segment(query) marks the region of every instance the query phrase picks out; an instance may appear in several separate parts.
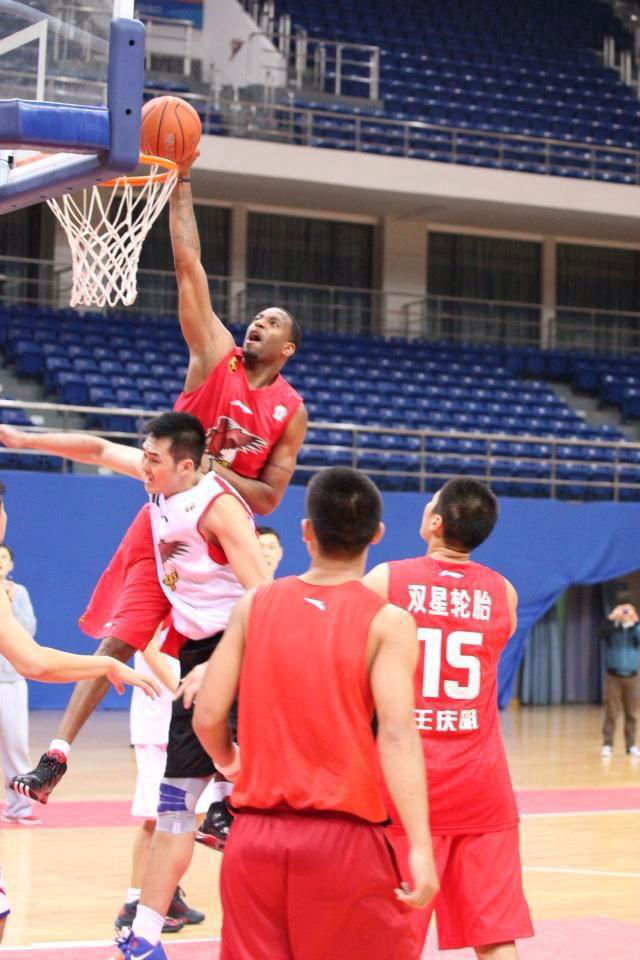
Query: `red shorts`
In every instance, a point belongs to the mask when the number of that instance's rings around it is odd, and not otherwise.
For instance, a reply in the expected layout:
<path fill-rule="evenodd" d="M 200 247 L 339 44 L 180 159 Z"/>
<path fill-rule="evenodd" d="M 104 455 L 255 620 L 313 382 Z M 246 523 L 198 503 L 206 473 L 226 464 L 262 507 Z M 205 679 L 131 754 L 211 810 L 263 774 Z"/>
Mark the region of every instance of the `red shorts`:
<path fill-rule="evenodd" d="M 111 636 L 139 650 L 145 649 L 160 623 L 167 617 L 171 607 L 158 581 L 157 569 L 152 539 L 148 505 L 144 505 L 138 513 L 96 586 L 86 609 L 78 621 L 80 629 L 95 640 Z"/>
<path fill-rule="evenodd" d="M 417 945 L 410 921 L 412 910 L 395 900 L 394 891 L 401 880 L 393 852 L 383 829 L 339 815 L 241 812 L 236 816 L 223 857 L 220 885 L 223 914 L 221 960 L 406 960 L 417 955 Z"/>
<path fill-rule="evenodd" d="M 440 883 L 440 892 L 425 911 L 412 911 L 412 921 L 420 944 L 424 945 L 432 912 L 436 914 L 439 950 L 451 950 L 509 942 L 534 936 L 528 905 L 523 892 L 519 845 L 519 832 L 516 826 L 501 832 L 433 837 L 434 856 Z M 408 845 L 404 831 L 397 827 L 389 827 L 388 832 L 402 868 L 407 864 Z"/>

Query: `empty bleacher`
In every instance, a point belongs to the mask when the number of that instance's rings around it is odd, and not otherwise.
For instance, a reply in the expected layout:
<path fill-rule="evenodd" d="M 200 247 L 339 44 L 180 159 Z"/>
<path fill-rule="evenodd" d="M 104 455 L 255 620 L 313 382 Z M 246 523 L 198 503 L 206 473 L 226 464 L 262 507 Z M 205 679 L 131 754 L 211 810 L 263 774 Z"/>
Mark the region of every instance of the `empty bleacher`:
<path fill-rule="evenodd" d="M 611 378 L 640 379 L 640 361 L 603 355 L 393 339 L 330 336 L 306 333 L 301 351 L 287 366 L 287 377 L 303 395 L 312 422 L 299 461 L 298 482 L 305 482 L 311 469 L 325 465 L 354 464 L 368 471 L 384 488 L 406 490 L 433 489 L 447 476 L 463 474 L 487 478 L 498 494 L 583 499 L 636 499 L 640 492 L 640 451 L 626 442 L 617 426 L 590 424 L 553 391 L 547 380 L 562 380 L 590 393 L 611 388 Z M 58 402 L 106 409 L 89 414 L 86 426 L 107 431 L 136 432 L 135 418 L 108 409 L 169 410 L 181 390 L 188 358 L 175 318 L 128 314 L 101 315 L 18 307 L 0 312 L 0 341 L 6 356 L 21 375 L 38 378 Z M 3 422 L 29 423 L 20 410 L 0 409 Z M 41 468 L 49 458 L 28 459 L 10 465 Z M 233 329 L 239 341 L 243 331 Z"/>
<path fill-rule="evenodd" d="M 615 148 L 640 148 L 640 106 L 635 90 L 623 84 L 616 72 L 603 66 L 598 57 L 605 36 L 613 36 L 620 50 L 631 42 L 609 6 L 595 0 L 542 0 L 533 4 L 524 0 L 451 0 L 450 4 L 404 0 L 390 5 L 383 0 L 355 0 L 347 5 L 331 0 L 310 4 L 300 0 L 277 0 L 276 13 L 291 15 L 292 30 L 333 41 L 380 47 L 380 105 L 350 107 L 344 100 L 333 105 L 303 93 L 295 103 L 327 112 L 312 121 L 311 145 L 435 160 L 631 183 L 637 181 L 636 158 Z M 390 126 L 384 120 L 419 121 L 449 129 Z M 341 93 L 358 97 L 362 85 L 345 80 Z M 590 143 L 611 148 L 609 152 L 589 150 Z M 544 138 L 534 142 L 518 136 Z M 499 142 L 491 133 L 502 134 Z"/>

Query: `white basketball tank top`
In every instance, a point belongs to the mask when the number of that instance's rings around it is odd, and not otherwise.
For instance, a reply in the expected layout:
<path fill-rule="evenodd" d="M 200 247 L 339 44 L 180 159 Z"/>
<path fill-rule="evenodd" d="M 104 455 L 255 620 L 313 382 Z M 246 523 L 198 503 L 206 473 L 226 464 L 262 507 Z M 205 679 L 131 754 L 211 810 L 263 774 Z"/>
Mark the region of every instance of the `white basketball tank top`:
<path fill-rule="evenodd" d="M 150 497 L 150 516 L 159 582 L 172 607 L 173 623 L 177 631 L 189 639 L 199 640 L 213 635 L 226 627 L 233 607 L 245 591 L 235 575 L 221 548 L 208 543 L 198 529 L 200 519 L 217 497 L 224 494 L 232 494 L 245 507 L 248 524 L 255 528 L 253 516 L 247 504 L 231 487 L 212 472 L 202 477 L 196 486 L 167 498 L 160 494 Z"/>

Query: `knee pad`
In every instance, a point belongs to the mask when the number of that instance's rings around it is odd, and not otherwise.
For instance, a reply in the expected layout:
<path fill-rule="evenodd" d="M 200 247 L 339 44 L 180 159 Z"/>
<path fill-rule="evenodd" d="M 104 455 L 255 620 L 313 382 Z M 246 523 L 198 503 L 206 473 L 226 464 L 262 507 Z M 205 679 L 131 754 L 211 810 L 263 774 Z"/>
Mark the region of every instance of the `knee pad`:
<path fill-rule="evenodd" d="M 197 802 L 207 783 L 209 778 L 163 778 L 160 785 L 157 822 L 156 829 L 160 831 L 175 834 L 195 833 L 196 824 L 195 811 Z"/>

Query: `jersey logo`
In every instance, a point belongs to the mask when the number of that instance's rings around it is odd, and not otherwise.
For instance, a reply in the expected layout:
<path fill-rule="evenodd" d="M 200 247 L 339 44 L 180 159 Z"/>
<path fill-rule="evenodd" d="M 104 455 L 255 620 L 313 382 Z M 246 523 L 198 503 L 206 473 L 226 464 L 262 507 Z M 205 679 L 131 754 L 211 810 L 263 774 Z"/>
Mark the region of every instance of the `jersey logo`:
<path fill-rule="evenodd" d="M 324 612 L 326 608 L 324 602 L 319 600 L 307 597 L 303 597 L 304 601 L 320 610 L 320 611 Z"/>
<path fill-rule="evenodd" d="M 444 570 L 439 573 L 439 577 L 448 577 L 456 579 L 460 579 L 464 578 L 464 574 L 457 572 L 446 570 Z"/>
<path fill-rule="evenodd" d="M 274 408 L 273 415 L 273 419 L 278 422 L 282 422 L 287 414 L 287 409 L 285 405 L 279 404 Z"/>
<path fill-rule="evenodd" d="M 238 356 L 233 356 L 228 363 L 228 368 L 231 373 L 235 373 L 237 369 L 238 365 Z"/>
<path fill-rule="evenodd" d="M 160 539 L 158 545 L 159 552 L 163 570 L 165 575 L 161 582 L 172 591 L 176 591 L 179 578 L 179 574 L 175 568 L 170 562 L 172 558 L 183 555 L 188 552 L 188 545 L 180 541 L 165 541 Z"/>
<path fill-rule="evenodd" d="M 225 466 L 231 465 L 238 453 L 259 453 L 267 448 L 267 442 L 260 437 L 249 432 L 228 416 L 220 416 L 216 424 L 207 431 L 206 440 L 208 453 Z"/>
<path fill-rule="evenodd" d="M 249 407 L 240 400 L 236 399 L 230 402 L 230 406 L 238 406 L 245 414 L 253 415 L 253 412 L 250 407 Z"/>

